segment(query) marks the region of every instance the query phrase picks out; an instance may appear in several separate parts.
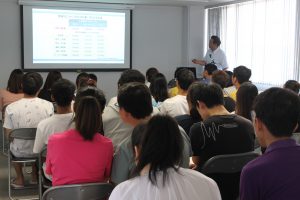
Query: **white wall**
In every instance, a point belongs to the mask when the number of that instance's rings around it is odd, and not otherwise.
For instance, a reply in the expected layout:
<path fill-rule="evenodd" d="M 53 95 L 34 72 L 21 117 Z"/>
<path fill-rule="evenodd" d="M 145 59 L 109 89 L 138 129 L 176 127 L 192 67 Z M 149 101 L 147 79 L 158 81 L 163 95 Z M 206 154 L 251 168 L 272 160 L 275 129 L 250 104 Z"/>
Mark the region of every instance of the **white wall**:
<path fill-rule="evenodd" d="M 133 68 L 145 73 L 148 67 L 156 66 L 160 71 L 166 75 L 167 79 L 172 79 L 174 71 L 177 66 L 185 66 L 190 65 L 189 59 L 198 54 L 202 55 L 203 29 L 204 18 L 197 19 L 192 17 L 201 17 L 204 12 L 204 7 L 198 7 L 192 8 L 171 6 L 139 6 L 137 5 L 133 11 L 132 28 L 132 64 Z M 5 87 L 10 72 L 15 68 L 21 68 L 21 47 L 20 10 L 16 0 L 0 0 L 0 88 Z M 98 85 L 104 91 L 108 98 L 116 95 L 117 91 L 117 81 L 121 72 L 98 72 L 95 73 L 100 81 Z M 74 82 L 77 75 L 77 72 L 64 72 L 62 76 Z M 191 31 L 186 32 L 186 28 L 191 28 Z M 46 78 L 46 73 L 42 73 L 43 77 Z M 195 34 L 191 33 L 195 31 Z"/>

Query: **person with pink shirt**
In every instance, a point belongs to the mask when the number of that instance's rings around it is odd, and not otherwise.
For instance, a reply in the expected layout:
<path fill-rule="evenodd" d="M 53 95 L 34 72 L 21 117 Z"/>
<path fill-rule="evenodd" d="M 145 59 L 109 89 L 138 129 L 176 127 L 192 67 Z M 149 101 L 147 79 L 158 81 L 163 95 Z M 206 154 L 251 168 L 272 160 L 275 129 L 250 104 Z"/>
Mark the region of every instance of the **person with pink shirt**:
<path fill-rule="evenodd" d="M 75 128 L 71 129 L 59 134 L 53 134 L 49 139 L 47 148 L 46 169 L 46 173 L 52 176 L 52 186 L 71 184 L 102 182 L 107 182 L 110 176 L 113 153 L 113 148 L 112 141 L 99 133 L 102 128 L 102 123 L 101 116 L 103 109 L 96 97 L 91 95 L 85 96 L 79 93 L 84 92 L 85 88 L 81 89 L 76 96 L 74 106 L 75 116 L 74 120 L 75 124 Z"/>
<path fill-rule="evenodd" d="M 1 110 L 7 105 L 20 99 L 24 97 L 23 91 L 22 88 L 22 83 L 23 71 L 20 69 L 14 69 L 11 73 L 9 78 L 8 81 L 6 89 L 0 89 L 0 108 Z"/>

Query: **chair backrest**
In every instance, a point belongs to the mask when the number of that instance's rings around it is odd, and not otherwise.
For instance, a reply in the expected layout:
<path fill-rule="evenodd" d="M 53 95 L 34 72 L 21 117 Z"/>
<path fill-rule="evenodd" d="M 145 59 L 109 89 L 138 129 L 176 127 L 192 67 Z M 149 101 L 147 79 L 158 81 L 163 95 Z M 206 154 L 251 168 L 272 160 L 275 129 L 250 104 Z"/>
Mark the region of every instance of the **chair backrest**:
<path fill-rule="evenodd" d="M 36 128 L 20 128 L 18 129 L 13 129 L 9 135 L 9 137 L 13 139 L 13 138 L 17 139 L 30 140 L 35 140 L 36 132 Z"/>
<path fill-rule="evenodd" d="M 229 173 L 235 173 L 240 172 L 245 165 L 250 161 L 254 159 L 259 156 L 259 154 L 254 152 L 245 152 L 247 153 L 232 154 L 222 155 L 218 155 L 211 158 L 207 161 L 205 163 L 201 171 L 203 174 L 224 173 L 224 174 Z"/>
<path fill-rule="evenodd" d="M 108 183 L 89 183 L 87 184 L 66 185 L 62 186 L 56 186 L 49 189 L 43 194 L 42 200 L 68 200 L 66 199 L 75 200 L 101 200 L 108 197 L 113 189 L 112 185 Z"/>

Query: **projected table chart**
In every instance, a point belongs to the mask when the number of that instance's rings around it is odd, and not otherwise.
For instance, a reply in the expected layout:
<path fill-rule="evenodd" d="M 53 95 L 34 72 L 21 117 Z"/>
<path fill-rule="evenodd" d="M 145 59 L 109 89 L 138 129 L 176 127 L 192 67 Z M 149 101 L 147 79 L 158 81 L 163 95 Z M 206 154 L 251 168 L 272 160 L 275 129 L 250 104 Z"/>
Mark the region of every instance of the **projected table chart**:
<path fill-rule="evenodd" d="M 124 63 L 125 31 L 125 13 L 109 12 L 81 11 L 64 10 L 33 9 L 33 63 Z"/>

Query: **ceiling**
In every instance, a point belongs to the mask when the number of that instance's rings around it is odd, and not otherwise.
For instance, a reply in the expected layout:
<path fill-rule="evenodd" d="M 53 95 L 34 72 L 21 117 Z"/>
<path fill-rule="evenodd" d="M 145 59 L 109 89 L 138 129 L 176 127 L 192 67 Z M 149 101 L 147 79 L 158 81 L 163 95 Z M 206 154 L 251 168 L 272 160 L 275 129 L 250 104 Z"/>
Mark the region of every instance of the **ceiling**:
<path fill-rule="evenodd" d="M 206 6 L 220 4 L 233 1 L 234 0 L 61 0 L 63 1 L 90 2 L 95 2 L 108 3 L 129 4 L 152 5 L 176 5 L 180 6 L 189 5 L 202 5 Z"/>

